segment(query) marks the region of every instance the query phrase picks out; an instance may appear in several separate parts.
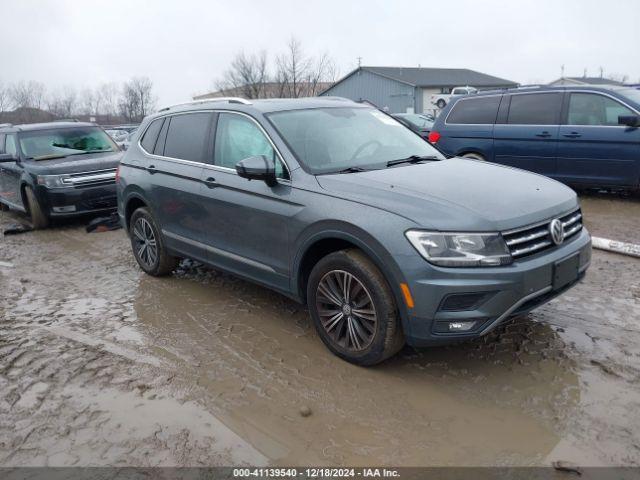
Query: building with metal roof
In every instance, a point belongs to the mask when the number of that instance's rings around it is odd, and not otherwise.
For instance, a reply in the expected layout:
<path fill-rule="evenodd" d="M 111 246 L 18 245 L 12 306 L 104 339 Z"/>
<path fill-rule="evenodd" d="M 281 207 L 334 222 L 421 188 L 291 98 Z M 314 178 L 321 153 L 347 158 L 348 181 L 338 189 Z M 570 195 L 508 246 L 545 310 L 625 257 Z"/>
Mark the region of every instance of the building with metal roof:
<path fill-rule="evenodd" d="M 392 113 L 403 113 L 410 112 L 421 113 L 435 108 L 430 102 L 431 95 L 443 93 L 450 93 L 451 89 L 457 86 L 472 86 L 478 89 L 512 88 L 518 86 L 517 82 L 466 69 L 451 68 L 389 67 L 361 66 L 354 70 L 321 93 L 321 95 L 338 96 L 347 98 L 357 101 L 366 101 Z"/>

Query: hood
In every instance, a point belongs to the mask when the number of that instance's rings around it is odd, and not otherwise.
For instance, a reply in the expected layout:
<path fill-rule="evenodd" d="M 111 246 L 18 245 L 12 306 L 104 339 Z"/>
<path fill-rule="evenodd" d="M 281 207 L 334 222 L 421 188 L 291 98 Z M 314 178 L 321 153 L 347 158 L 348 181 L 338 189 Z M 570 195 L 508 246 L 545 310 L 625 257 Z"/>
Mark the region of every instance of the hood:
<path fill-rule="evenodd" d="M 23 164 L 28 172 L 38 175 L 49 175 L 78 173 L 90 171 L 116 168 L 124 153 L 119 151 L 117 152 L 108 152 L 80 155 L 73 155 L 66 157 L 47 160 L 26 160 Z"/>
<path fill-rule="evenodd" d="M 540 175 L 513 168 L 469 159 L 453 158 L 447 160 L 408 165 L 360 173 L 321 175 L 316 177 L 321 187 L 331 193 L 406 217 L 423 228 L 445 231 L 502 231 L 527 225 L 565 213 L 578 205 L 576 193 L 561 183 Z"/>

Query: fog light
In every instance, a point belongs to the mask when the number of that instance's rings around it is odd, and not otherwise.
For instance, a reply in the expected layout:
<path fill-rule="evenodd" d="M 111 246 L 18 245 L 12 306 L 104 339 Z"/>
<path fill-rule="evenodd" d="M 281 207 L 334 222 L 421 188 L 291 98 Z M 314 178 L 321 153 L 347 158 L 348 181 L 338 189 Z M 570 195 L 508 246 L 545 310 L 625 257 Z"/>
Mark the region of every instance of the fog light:
<path fill-rule="evenodd" d="M 56 206 L 52 207 L 53 212 L 58 213 L 66 213 L 75 212 L 76 210 L 76 206 L 74 205 L 70 205 L 66 206 Z"/>
<path fill-rule="evenodd" d="M 448 325 L 449 331 L 456 332 L 462 332 L 470 330 L 474 326 L 475 322 L 476 321 L 466 321 L 462 322 L 450 322 Z"/>

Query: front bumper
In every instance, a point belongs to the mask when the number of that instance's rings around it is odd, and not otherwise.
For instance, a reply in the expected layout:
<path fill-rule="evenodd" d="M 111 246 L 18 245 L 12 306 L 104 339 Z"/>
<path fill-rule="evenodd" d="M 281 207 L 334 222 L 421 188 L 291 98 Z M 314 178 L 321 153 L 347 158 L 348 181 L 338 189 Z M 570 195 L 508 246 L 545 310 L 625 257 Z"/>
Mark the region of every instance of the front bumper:
<path fill-rule="evenodd" d="M 400 258 L 400 265 L 411 291 L 415 305 L 408 312 L 408 317 L 403 325 L 407 342 L 414 346 L 427 346 L 454 342 L 463 339 L 475 338 L 486 334 L 512 316 L 523 314 L 543 304 L 572 287 L 583 278 L 591 259 L 591 238 L 584 227 L 581 232 L 559 247 L 519 260 L 508 266 L 489 268 L 443 268 L 430 265 L 420 258 L 419 263 L 408 257 Z M 452 310 L 443 308 L 445 299 L 463 294 L 467 295 L 484 294 L 478 296 L 479 301 L 465 309 Z M 562 260 L 575 261 L 579 273 L 567 282 L 553 281 Z M 451 322 L 475 322 L 470 330 L 462 332 L 450 332 L 445 329 Z"/>
<path fill-rule="evenodd" d="M 36 191 L 36 195 L 43 209 L 49 217 L 56 218 L 69 217 L 111 211 L 115 210 L 117 206 L 116 191 L 115 184 L 109 184 L 99 186 L 76 188 L 72 187 L 64 188 L 49 189 L 42 186 L 37 186 Z"/>

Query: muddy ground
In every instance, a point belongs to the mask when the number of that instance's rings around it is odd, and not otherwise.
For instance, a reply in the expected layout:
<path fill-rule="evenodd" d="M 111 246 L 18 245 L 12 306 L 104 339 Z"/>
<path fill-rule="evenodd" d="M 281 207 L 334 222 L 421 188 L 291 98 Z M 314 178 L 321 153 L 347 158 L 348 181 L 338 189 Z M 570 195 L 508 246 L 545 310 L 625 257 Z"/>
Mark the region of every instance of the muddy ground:
<path fill-rule="evenodd" d="M 273 292 L 186 261 L 174 276 L 162 279 L 147 277 L 137 268 L 123 230 L 88 234 L 78 222 L 0 240 L 0 466 L 32 465 L 306 465 L 548 465 L 557 458 L 581 465 L 640 465 L 640 260 L 597 251 L 585 281 L 559 299 L 473 343 L 419 351 L 407 348 L 395 358 L 375 368 L 359 368 L 338 360 L 323 347 L 302 307 Z M 640 200 L 595 194 L 582 199 L 588 227 L 595 234 L 619 240 L 640 242 Z M 0 229 L 19 219 L 18 215 L 2 213 Z"/>

